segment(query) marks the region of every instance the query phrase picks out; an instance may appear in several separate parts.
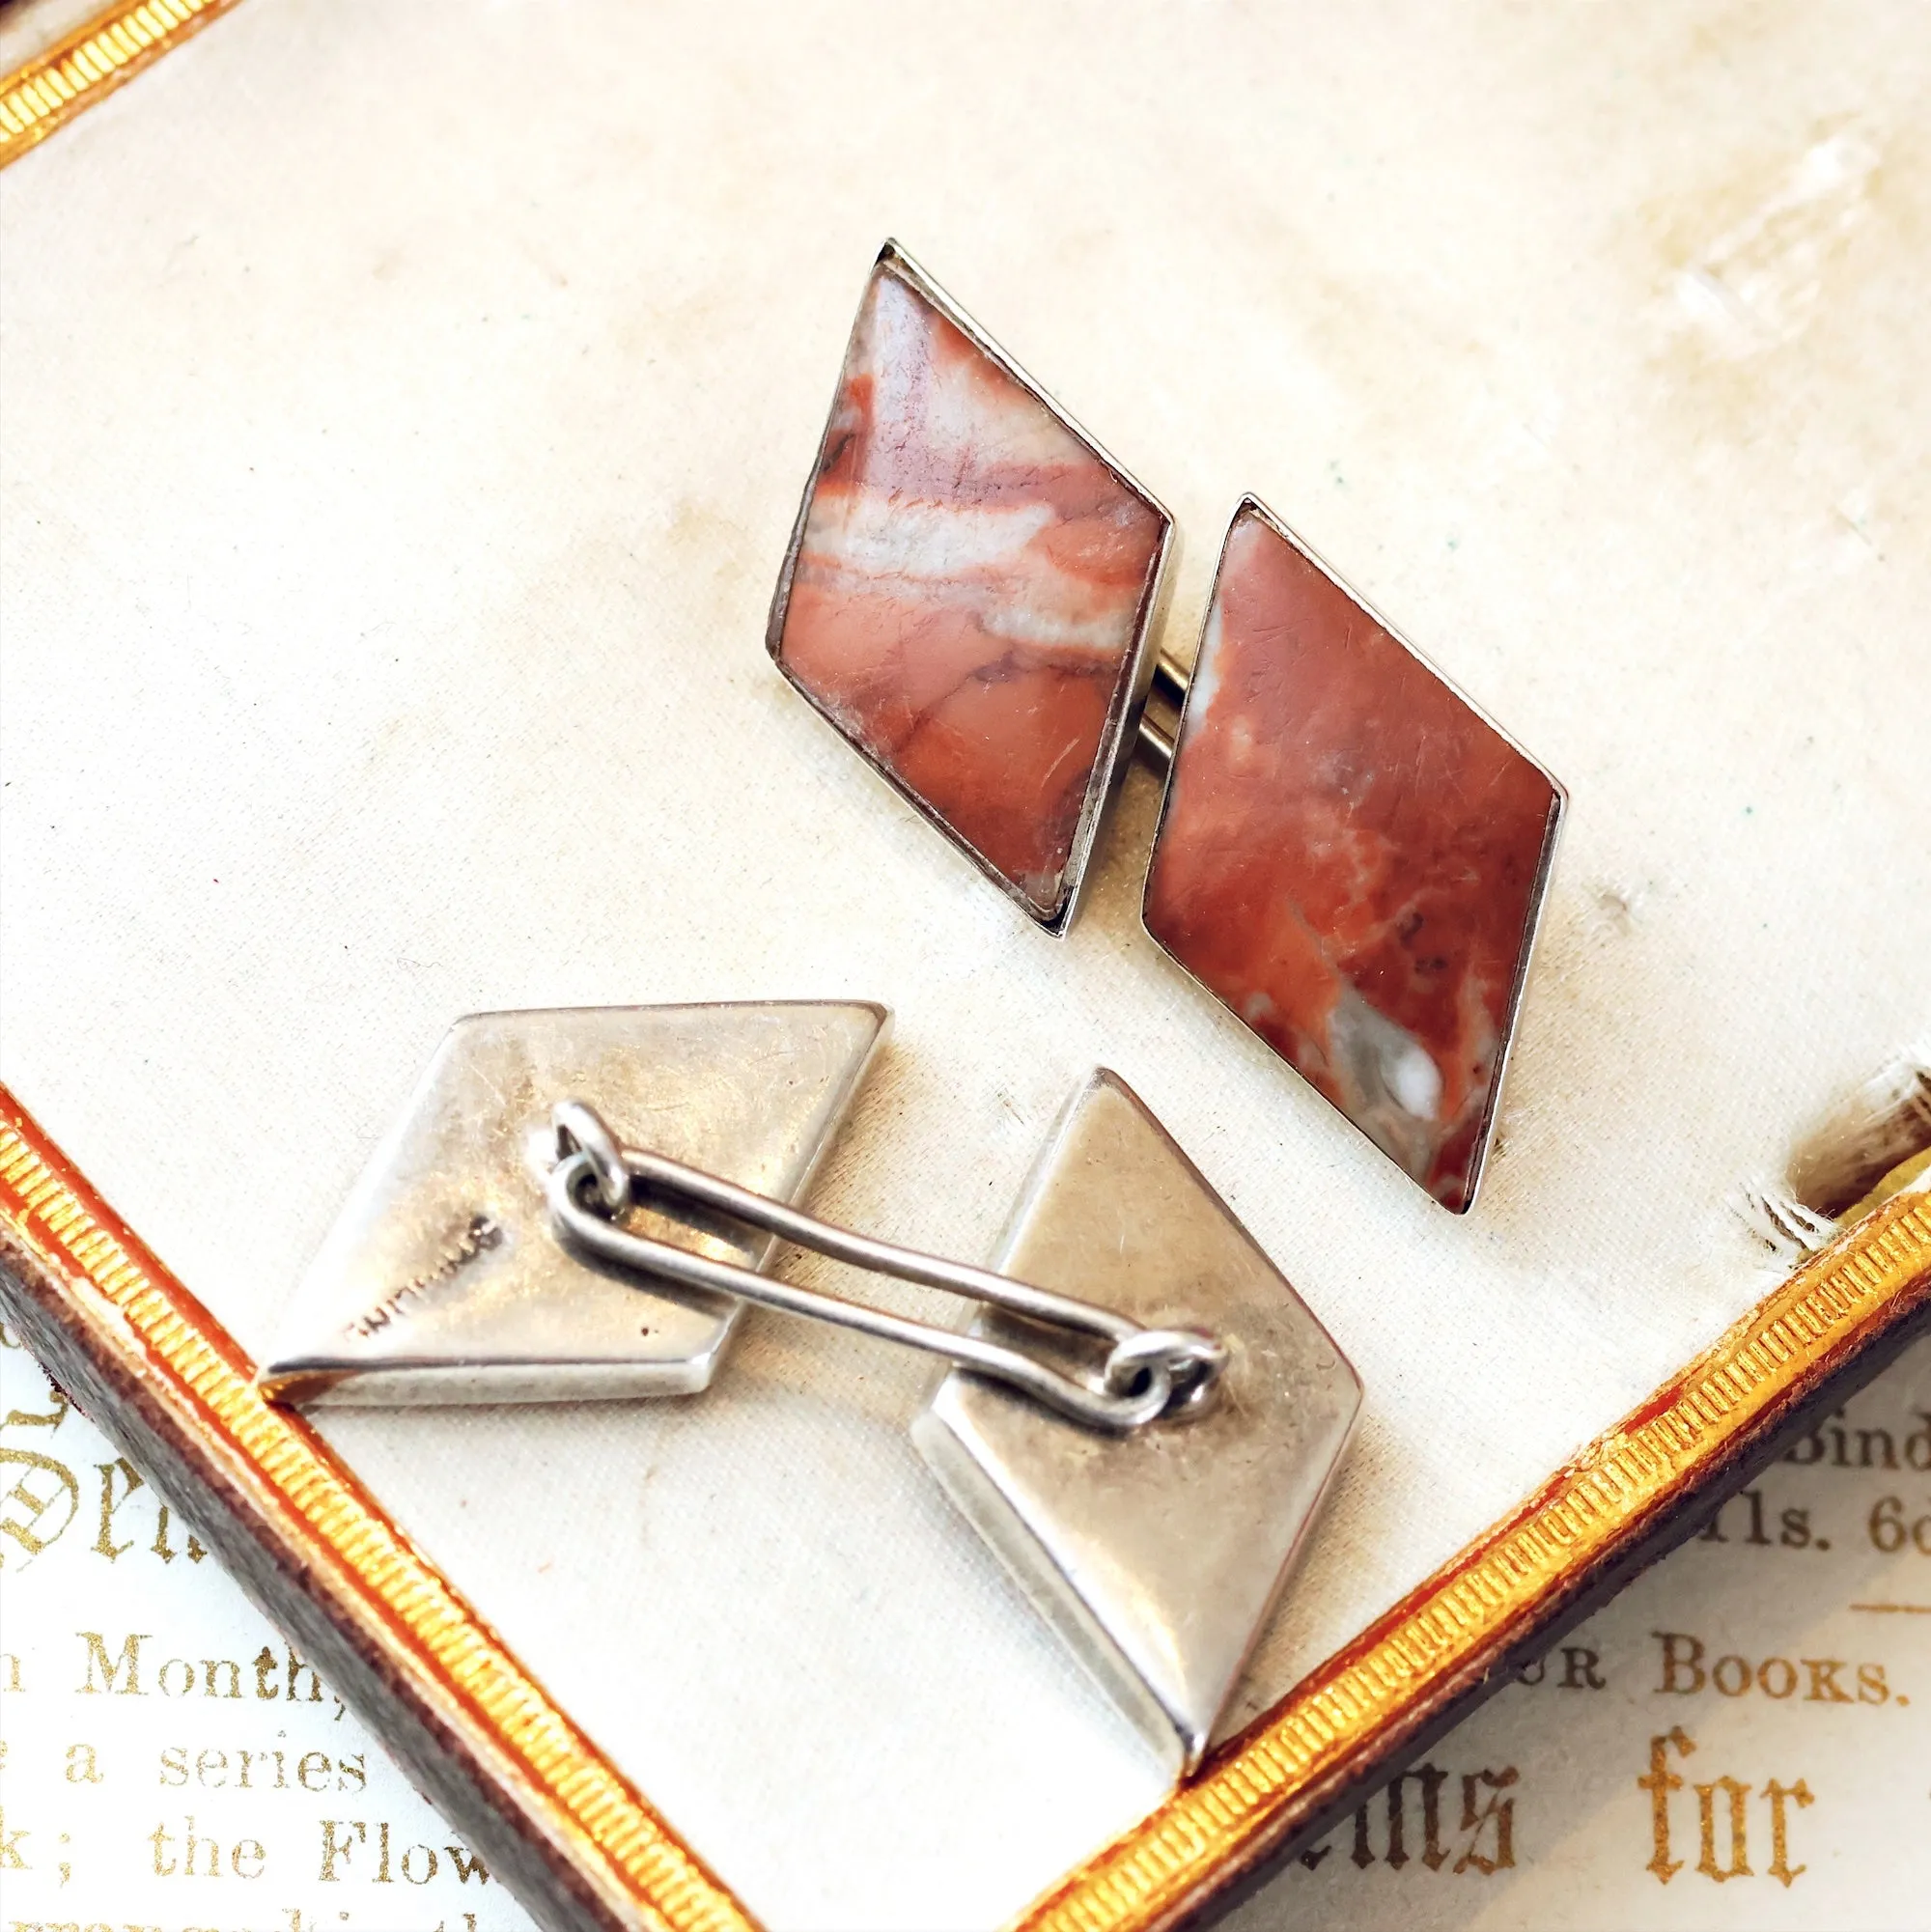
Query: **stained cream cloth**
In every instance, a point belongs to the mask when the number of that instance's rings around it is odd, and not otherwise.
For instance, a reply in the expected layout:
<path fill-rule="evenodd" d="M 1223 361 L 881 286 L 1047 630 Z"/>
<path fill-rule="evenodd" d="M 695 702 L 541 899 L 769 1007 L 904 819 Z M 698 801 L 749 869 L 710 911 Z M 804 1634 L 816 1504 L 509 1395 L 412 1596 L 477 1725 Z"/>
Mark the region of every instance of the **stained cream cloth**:
<path fill-rule="evenodd" d="M 986 1252 L 1060 1102 L 1095 1061 L 1132 1080 L 1329 1324 L 1365 1378 L 1367 1417 L 1332 1507 L 1233 1713 L 1245 1719 L 1448 1555 L 1766 1291 L 1735 1190 L 1778 1167 L 1798 1128 L 1927 1022 L 1925 307 L 1930 39 L 1916 6 L 1583 9 L 743 6 L 250 0 L 0 181 L 5 806 L 0 1072 L 214 1312 L 254 1349 L 446 1022 L 473 1007 L 829 994 L 887 1001 L 897 1036 L 817 1197 L 831 1216 L 949 1252 Z M 1220 532 L 1253 488 L 1566 782 L 1574 798 L 1483 1200 L 1460 1220 L 1436 1208 L 1157 953 L 1135 922 L 1156 785 L 1134 775 L 1073 938 L 1048 940 L 862 770 L 765 659 L 765 610 L 868 261 L 892 233 L 1176 511 L 1187 541 L 1167 639 L 1188 654 Z M 786 1928 L 993 1924 L 1159 1798 L 1158 1768 L 939 1497 L 906 1440 L 923 1366 L 773 1319 L 756 1321 L 707 1399 L 651 1407 L 342 1417 L 328 1434 L 522 1658 L 760 1913 Z"/>

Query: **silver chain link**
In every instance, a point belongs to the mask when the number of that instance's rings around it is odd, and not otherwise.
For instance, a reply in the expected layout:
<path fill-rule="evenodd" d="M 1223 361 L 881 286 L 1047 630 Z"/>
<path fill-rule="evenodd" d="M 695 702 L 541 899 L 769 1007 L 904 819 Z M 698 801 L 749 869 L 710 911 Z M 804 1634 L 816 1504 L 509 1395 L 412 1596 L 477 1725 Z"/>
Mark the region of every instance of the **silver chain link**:
<path fill-rule="evenodd" d="M 654 1152 L 623 1146 L 594 1107 L 572 1099 L 552 1109 L 559 1158 L 547 1181 L 546 1197 L 555 1231 L 567 1244 L 612 1266 L 680 1286 L 724 1294 L 925 1352 L 1015 1388 L 1086 1427 L 1122 1432 L 1200 1414 L 1213 1397 L 1225 1358 L 1224 1344 L 1199 1330 L 1145 1328 L 1113 1311 L 971 1266 L 896 1246 L 817 1219 L 800 1211 Z M 1008 1343 L 937 1327 L 778 1279 L 624 1228 L 615 1218 L 639 1196 L 657 1205 L 694 1205 L 848 1265 L 997 1306 L 1052 1328 L 1100 1338 L 1107 1352 L 1094 1378 L 1072 1375 Z"/>

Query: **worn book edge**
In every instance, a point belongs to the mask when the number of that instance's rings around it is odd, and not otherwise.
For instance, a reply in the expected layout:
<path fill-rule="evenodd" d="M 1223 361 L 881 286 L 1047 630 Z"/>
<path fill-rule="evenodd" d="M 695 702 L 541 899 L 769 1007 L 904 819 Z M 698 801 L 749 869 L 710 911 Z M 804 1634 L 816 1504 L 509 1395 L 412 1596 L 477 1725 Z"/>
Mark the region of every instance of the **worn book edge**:
<path fill-rule="evenodd" d="M 0 1306 L 48 1370 L 183 1515 L 259 1606 L 303 1649 L 451 1820 L 546 1925 L 574 1927 L 663 1927 L 675 1932 L 742 1932 L 754 1922 L 733 1895 L 547 1695 L 306 1422 L 266 1401 L 253 1385 L 253 1365 L 233 1339 L 100 1198 L 34 1120 L 0 1087 Z"/>
<path fill-rule="evenodd" d="M 543 1923 L 556 1927 L 749 1928 L 752 1915 L 540 1687 L 309 1426 L 262 1400 L 241 1349 L 98 1196 L 30 1115 L 0 1086 L 0 1300 L 29 1346 L 182 1511 L 259 1604 L 301 1644 Z M 1277 1702 L 1139 1824 L 1068 1874 L 1015 1920 L 1015 1932 L 1152 1932 L 1223 1907 L 1456 1722 L 1525 1661 L 1698 1526 L 1700 1511 L 1768 1460 L 1811 1411 L 1878 1372 L 1931 1318 L 1931 1195 L 1898 1194 L 1813 1258 L 1663 1388 Z"/>

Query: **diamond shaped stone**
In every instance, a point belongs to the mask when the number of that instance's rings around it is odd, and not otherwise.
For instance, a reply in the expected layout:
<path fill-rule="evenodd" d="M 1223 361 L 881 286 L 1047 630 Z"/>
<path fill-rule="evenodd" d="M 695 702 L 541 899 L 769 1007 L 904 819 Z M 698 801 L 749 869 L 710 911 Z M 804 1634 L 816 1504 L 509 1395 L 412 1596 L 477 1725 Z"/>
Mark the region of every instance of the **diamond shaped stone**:
<path fill-rule="evenodd" d="M 1494 1120 L 1500 1079 L 1565 798 L 1559 786 L 1345 588 L 1251 497 L 1241 506 L 1225 543 L 1175 750 L 1144 898 L 1144 922 L 1156 940 L 1438 1200 L 1458 1213 L 1471 1205 Z"/>
<path fill-rule="evenodd" d="M 1144 645 L 1170 527 L 1169 516 L 1054 406 L 893 244 L 875 266 L 852 334 L 839 387 L 772 606 L 769 647 L 787 678 L 882 774 L 1045 926 L 1060 931 L 1070 919 L 1088 854 L 1127 749 L 1126 733 L 1144 688 Z"/>

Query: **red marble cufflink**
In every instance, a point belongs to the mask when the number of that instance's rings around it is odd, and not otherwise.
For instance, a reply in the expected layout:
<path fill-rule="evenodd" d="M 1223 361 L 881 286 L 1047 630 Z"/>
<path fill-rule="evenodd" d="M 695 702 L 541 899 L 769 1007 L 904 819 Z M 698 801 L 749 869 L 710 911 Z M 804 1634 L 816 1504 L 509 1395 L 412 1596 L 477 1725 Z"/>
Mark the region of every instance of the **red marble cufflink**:
<path fill-rule="evenodd" d="M 889 241 L 877 260 L 848 347 L 839 387 L 787 552 L 769 624 L 768 648 L 787 678 L 881 773 L 1042 925 L 1057 934 L 1070 923 L 1105 810 L 1123 773 L 1152 666 L 1147 647 L 1173 526 L 1168 513 L 1087 436 Z"/>
<path fill-rule="evenodd" d="M 1240 504 L 1223 547 L 1192 681 L 1162 660 L 1158 675 L 1184 703 L 1173 745 L 1140 715 L 1156 667 L 1148 646 L 1173 531 L 1170 516 L 1024 376 L 893 243 L 875 263 L 773 600 L 767 645 L 785 676 L 885 778 L 1049 932 L 1063 933 L 1136 735 L 1170 763 L 1142 910 L 1151 937 L 1434 1197 L 1457 1213 L 1473 1203 L 1564 799 L 1560 786 L 1444 681 L 1251 496 Z"/>
<path fill-rule="evenodd" d="M 1560 786 L 1443 680 L 1253 498 L 1244 498 L 1226 538 L 1179 727 L 1144 895 L 1143 919 L 1154 939 L 1444 1206 L 1460 1213 L 1472 1204 L 1565 798 Z"/>

